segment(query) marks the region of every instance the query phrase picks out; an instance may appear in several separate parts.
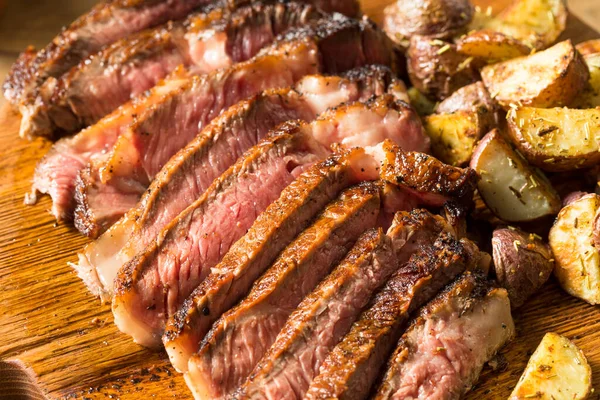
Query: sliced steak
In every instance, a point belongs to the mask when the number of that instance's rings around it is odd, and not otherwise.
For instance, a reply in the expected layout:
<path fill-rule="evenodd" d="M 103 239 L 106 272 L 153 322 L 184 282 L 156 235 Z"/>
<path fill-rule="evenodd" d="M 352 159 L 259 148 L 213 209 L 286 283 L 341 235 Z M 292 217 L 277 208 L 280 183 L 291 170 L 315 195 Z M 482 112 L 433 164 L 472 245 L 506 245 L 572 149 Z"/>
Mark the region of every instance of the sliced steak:
<path fill-rule="evenodd" d="M 238 184 L 228 191 L 234 196 L 231 200 L 221 200 L 217 203 L 235 215 L 226 219 L 230 224 L 210 225 L 210 235 L 201 235 L 207 231 L 203 224 L 214 219 L 223 220 L 221 214 L 205 212 L 205 199 L 227 195 L 223 190 L 218 190 L 213 196 L 210 189 L 167 226 L 151 246 L 163 246 L 161 238 L 167 236 L 171 239 L 163 242 L 175 248 L 167 258 L 157 257 L 146 249 L 127 264 L 117 280 L 113 305 L 119 304 L 115 317 L 120 328 L 133 336 L 138 342 L 154 344 L 164 329 L 165 319 L 178 308 L 194 286 L 200 284 L 205 273 L 227 252 L 229 246 L 249 228 L 255 218 L 273 199 L 263 201 L 263 197 L 276 196 L 289 182 L 271 177 L 271 182 L 245 174 L 246 179 L 258 179 L 248 193 Z M 202 325 L 202 337 L 217 317 L 247 293 L 252 283 L 270 264 L 278 253 L 305 227 L 315 214 L 342 189 L 355 182 L 341 179 L 344 185 L 338 188 L 335 184 L 327 188 L 328 197 L 321 193 L 324 204 L 308 195 L 318 196 L 309 191 L 305 195 L 312 201 L 303 208 L 303 196 L 297 195 L 298 204 L 287 201 L 283 210 L 275 211 L 283 221 L 277 224 L 263 216 L 253 225 L 260 234 L 266 234 L 264 225 L 268 223 L 268 231 L 280 238 L 276 245 L 272 242 L 268 249 L 260 248 L 254 251 L 256 258 L 230 256 L 243 264 L 233 269 L 245 279 L 238 277 L 233 287 L 229 287 L 230 273 L 222 274 L 215 272 L 206 280 L 211 283 L 211 291 L 202 302 L 211 300 L 211 309 L 216 312 L 202 319 L 202 324 L 211 319 L 207 326 Z M 345 121 L 358 121 L 357 116 L 371 109 L 369 116 L 377 115 L 382 138 L 393 137 L 396 142 L 403 143 L 404 136 L 411 137 L 410 120 L 404 117 L 405 104 L 398 103 L 388 94 L 366 104 L 358 103 L 347 105 L 326 113 L 312 123 L 293 121 L 284 124 L 277 130 L 290 134 L 295 133 L 322 145 L 316 156 L 323 157 L 325 148 L 333 144 L 330 140 L 356 138 L 360 140 L 362 132 L 358 123 L 351 125 Z M 251 240 L 248 245 L 239 244 L 238 248 L 246 254 L 249 245 L 258 246 L 256 241 L 249 232 L 246 240 Z M 146 284 L 144 276 L 154 276 L 160 270 L 160 279 L 150 285 Z M 232 270 L 232 262 L 224 260 L 225 265 L 215 267 L 215 271 Z M 219 253 L 204 261 L 204 246 Z M 317 135 L 329 127 L 336 127 L 327 138 Z M 163 285 L 168 285 L 171 296 L 163 294 Z M 293 163 L 285 161 L 286 168 L 291 169 L 295 167 Z M 191 264 L 194 273 L 190 275 L 185 271 Z M 370 180 L 377 179 L 377 173 L 373 169 Z M 374 119 L 370 118 L 370 129 L 374 129 Z M 382 102 L 387 102 L 388 109 L 381 108 Z M 160 250 L 156 255 L 166 254 L 167 250 Z M 249 164 L 242 159 L 237 162 L 243 165 Z M 348 145 L 354 147 L 353 141 L 348 139 Z M 147 310 L 142 308 L 142 304 L 153 309 Z M 191 225 L 188 218 L 198 222 Z M 304 194 L 306 189 L 296 188 Z M 275 207 L 283 207 L 277 202 Z M 293 222 L 291 227 L 284 225 Z M 228 238 L 226 243 L 221 238 Z"/>
<path fill-rule="evenodd" d="M 228 107 L 264 90 L 291 86 L 305 75 L 321 72 L 328 73 L 340 73 L 355 67 L 373 63 L 387 65 L 395 64 L 395 56 L 388 38 L 368 22 L 351 20 L 338 14 L 291 31 L 275 45 L 266 49 L 253 59 L 207 75 L 192 78 L 184 87 L 168 96 L 159 104 L 148 109 L 131 125 L 126 133 L 120 136 L 106 161 L 97 167 L 100 171 L 101 182 L 95 182 L 94 192 L 102 193 L 101 186 L 110 185 L 117 187 L 147 187 L 154 177 L 172 156 L 196 136 L 201 129 Z M 94 212 L 86 211 L 80 215 L 88 215 Z"/>
<path fill-rule="evenodd" d="M 93 293 L 106 296 L 112 292 L 112 284 L 118 268 L 138 253 L 155 237 L 158 232 L 184 209 L 204 193 L 207 187 L 247 149 L 256 143 L 277 125 L 291 119 L 313 120 L 321 112 L 346 102 L 365 100 L 374 95 L 379 95 L 386 91 L 394 92 L 396 96 L 404 94 L 402 82 L 393 80 L 391 71 L 385 67 L 369 66 L 354 70 L 343 77 L 314 75 L 305 77 L 293 88 L 270 90 L 232 107 L 217 118 L 164 166 L 135 207 L 96 241 L 88 245 L 80 255 L 78 269 L 81 275 L 89 277 L 86 282 Z M 417 120 L 416 114 L 407 108 L 404 113 L 407 119 Z M 112 203 L 106 203 L 94 209 L 112 211 Z M 91 215 L 86 220 L 93 220 Z"/>
<path fill-rule="evenodd" d="M 341 342 L 337 344 L 320 367 L 319 374 L 310 385 L 305 398 L 312 399 L 329 399 L 333 398 L 348 399 L 363 399 L 368 395 L 381 367 L 397 342 L 405 327 L 409 314 L 432 298 L 436 293 L 466 269 L 476 268 L 480 258 L 479 252 L 475 245 L 465 239 L 458 241 L 450 232 L 442 232 L 434 242 L 423 246 L 411 256 L 410 260 L 396 272 L 372 301 L 368 309 L 364 311 Z"/>
<path fill-rule="evenodd" d="M 129 35 L 153 26 L 159 25 L 171 20 L 182 18 L 195 8 L 200 6 L 210 4 L 210 0 L 136 0 L 132 1 L 110 0 L 99 4 L 90 11 L 79 18 L 54 38 L 52 42 L 33 56 L 31 50 L 27 51 L 28 57 L 22 57 L 6 79 L 3 89 L 6 98 L 15 105 L 24 100 L 49 77 L 59 77 L 88 56 L 97 52 L 103 47 Z"/>
<path fill-rule="evenodd" d="M 178 68 L 171 76 L 140 97 L 126 104 L 97 123 L 74 136 L 57 141 L 45 156 L 37 163 L 33 179 L 31 202 L 35 202 L 38 193 L 48 194 L 53 198 L 52 213 L 58 220 L 73 220 L 75 182 L 79 172 L 89 163 L 102 159 L 113 146 L 117 139 L 133 119 L 146 108 L 161 101 L 165 94 L 175 90 L 187 81 L 188 76 L 187 72 Z"/>
<path fill-rule="evenodd" d="M 443 220 L 424 211 L 398 213 L 387 235 L 380 229 L 369 230 L 360 239 L 344 259 L 316 289 L 306 297 L 290 317 L 270 348 L 252 372 L 243 386 L 234 393 L 233 398 L 288 399 L 301 399 L 330 349 L 341 339 L 372 295 L 399 267 L 407 262 L 415 251 L 435 238 L 446 227 Z M 192 375 L 188 374 L 186 381 L 190 384 Z"/>
<path fill-rule="evenodd" d="M 468 391 L 477 380 L 483 366 L 515 333 L 514 323 L 511 316 L 509 300 L 506 291 L 493 285 L 482 275 L 475 273 L 466 273 L 457 280 L 422 309 L 403 336 L 391 358 L 375 399 L 412 399 L 443 400 L 460 399 Z"/>
<path fill-rule="evenodd" d="M 224 396 L 241 385 L 265 352 L 271 345 L 288 317 L 301 301 L 342 258 L 365 230 L 376 226 L 380 207 L 379 183 L 367 182 L 343 191 L 340 196 L 323 210 L 312 225 L 300 234 L 278 257 L 273 264 L 254 285 L 246 298 L 217 321 L 203 341 L 198 353 L 190 359 L 186 380 L 196 399 L 212 399 Z"/>
<path fill-rule="evenodd" d="M 84 60 L 59 78 L 48 78 L 41 86 L 35 103 L 21 105 L 22 118 L 30 121 L 21 123 L 32 128 L 41 127 L 52 132 L 70 133 L 94 123 L 132 98 L 151 88 L 179 65 L 183 65 L 195 74 L 209 73 L 217 69 L 229 67 L 234 63 L 245 61 L 256 55 L 260 49 L 272 43 L 276 36 L 295 26 L 301 26 L 323 17 L 324 13 L 309 5 L 292 2 L 264 4 L 260 2 L 229 12 L 227 7 L 215 7 L 211 10 L 194 14 L 184 21 L 167 24 L 156 29 L 144 31 L 121 40 Z M 43 131 L 23 133 L 29 136 L 47 136 Z"/>

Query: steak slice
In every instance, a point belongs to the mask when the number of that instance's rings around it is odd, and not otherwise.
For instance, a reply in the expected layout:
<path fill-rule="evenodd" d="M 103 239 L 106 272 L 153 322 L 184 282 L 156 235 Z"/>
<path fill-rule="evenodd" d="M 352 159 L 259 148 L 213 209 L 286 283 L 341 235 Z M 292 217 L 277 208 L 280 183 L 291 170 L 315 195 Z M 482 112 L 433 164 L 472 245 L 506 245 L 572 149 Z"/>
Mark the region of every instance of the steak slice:
<path fill-rule="evenodd" d="M 330 349 L 341 339 L 372 295 L 400 266 L 406 263 L 414 252 L 434 239 L 446 226 L 442 219 L 422 210 L 398 213 L 387 235 L 380 229 L 373 229 L 366 232 L 344 259 L 318 287 L 304 299 L 290 317 L 270 348 L 254 369 L 243 386 L 234 393 L 233 398 L 257 398 L 266 399 L 297 398 L 301 399 Z M 191 369 L 186 378 L 189 387 L 192 382 Z"/>
<path fill-rule="evenodd" d="M 21 112 L 25 121 L 21 124 L 35 130 L 22 133 L 28 136 L 50 135 L 54 132 L 69 133 L 94 123 L 132 98 L 151 88 L 179 65 L 183 65 L 195 74 L 209 73 L 217 69 L 229 67 L 234 63 L 245 61 L 257 54 L 260 49 L 273 42 L 276 36 L 295 26 L 301 26 L 309 22 L 323 17 L 324 13 L 309 5 L 297 3 L 263 3 L 259 2 L 230 12 L 227 7 L 214 7 L 210 10 L 193 14 L 184 21 L 169 23 L 153 30 L 146 30 L 116 42 L 99 52 L 87 58 L 59 78 L 49 78 L 41 85 L 36 102 L 22 104 Z M 48 130 L 47 134 L 41 130 Z"/>
<path fill-rule="evenodd" d="M 373 63 L 387 65 L 395 64 L 395 57 L 389 39 L 368 22 L 351 20 L 338 14 L 291 31 L 284 38 L 249 61 L 200 77 L 193 77 L 184 87 L 168 96 L 161 103 L 145 111 L 117 141 L 106 161 L 95 167 L 99 169 L 100 182 L 94 182 L 94 193 L 101 193 L 105 184 L 117 187 L 147 187 L 154 177 L 172 156 L 196 136 L 198 132 L 225 109 L 241 100 L 248 98 L 264 90 L 291 86 L 303 76 L 320 72 L 333 74 L 343 72 L 355 67 Z M 86 211 L 80 215 L 87 215 L 94 212 Z M 89 199 L 91 192 L 84 196 Z"/>
<path fill-rule="evenodd" d="M 103 47 L 131 34 L 176 19 L 182 18 L 195 8 L 200 6 L 210 4 L 210 0 L 135 0 L 131 1 L 111 0 L 100 3 L 89 12 L 80 17 L 54 38 L 52 42 L 34 56 L 31 50 L 26 51 L 27 57 L 21 57 L 19 61 L 12 69 L 3 86 L 5 96 L 11 103 L 15 105 L 24 100 L 49 77 L 59 77 L 88 56 L 97 52 Z"/>
<path fill-rule="evenodd" d="M 79 256 L 78 270 L 81 276 L 89 277 L 85 281 L 91 291 L 104 297 L 112 292 L 112 283 L 119 267 L 132 258 L 148 244 L 160 230 L 196 199 L 202 195 L 208 186 L 248 148 L 255 144 L 277 125 L 291 119 L 313 120 L 320 112 L 348 101 L 364 100 L 374 95 L 379 95 L 386 91 L 395 92 L 396 97 L 405 94 L 402 82 L 393 80 L 391 70 L 380 66 L 368 66 L 351 71 L 343 77 L 314 75 L 305 77 L 293 88 L 270 90 L 230 108 L 216 119 L 165 165 L 135 207 L 97 240 L 87 246 Z M 418 121 L 415 113 L 406 108 L 405 117 Z M 114 210 L 112 202 L 98 209 Z"/>
<path fill-rule="evenodd" d="M 376 400 L 391 399 L 459 399 L 468 391 L 477 380 L 483 366 L 516 333 L 511 315 L 509 301 L 506 291 L 491 284 L 482 273 L 465 273 L 423 308 L 402 337 L 389 362 L 388 367 L 375 397 Z"/>
<path fill-rule="evenodd" d="M 433 297 L 436 293 L 466 269 L 474 269 L 479 262 L 479 252 L 474 244 L 465 239 L 458 241 L 450 232 L 442 232 L 433 244 L 424 245 L 412 255 L 408 263 L 400 268 L 373 299 L 368 309 L 364 311 L 340 343 L 336 345 L 321 366 L 318 376 L 312 382 L 305 398 L 312 399 L 338 398 L 343 399 L 363 399 L 368 395 L 381 367 L 397 342 L 405 327 L 409 314 Z"/>
<path fill-rule="evenodd" d="M 225 196 L 225 191 L 218 189 L 213 196 L 210 189 L 167 226 L 151 245 L 127 264 L 117 280 L 113 308 L 117 324 L 123 331 L 132 335 L 137 342 L 154 344 L 163 331 L 166 320 L 201 281 L 205 274 L 227 251 L 233 242 L 244 234 L 256 217 L 274 198 L 262 199 L 271 196 L 276 198 L 289 181 L 277 180 L 273 175 L 270 182 L 245 174 L 246 179 L 257 179 L 248 194 L 239 183 L 229 190 L 233 197 L 229 200 L 219 199 L 218 204 L 234 215 L 223 219 L 221 214 L 205 212 L 205 200 Z M 298 121 L 290 121 L 281 126 L 278 131 L 303 136 L 321 144 L 317 152 L 316 145 L 311 148 L 316 156 L 324 158 L 333 139 L 347 139 L 350 147 L 356 146 L 350 138 L 355 137 L 359 140 L 362 134 L 359 115 L 368 115 L 369 128 L 374 130 L 376 122 L 383 138 L 393 136 L 398 143 L 402 143 L 405 135 L 409 137 L 414 133 L 409 128 L 413 121 L 405 116 L 406 105 L 396 101 L 389 95 L 385 95 L 366 104 L 358 103 L 350 104 L 325 113 L 318 119 L 310 124 Z M 244 275 L 244 279 L 238 277 L 233 288 L 226 287 L 230 274 L 211 273 L 207 281 L 216 280 L 213 288 L 218 295 L 211 303 L 211 309 L 219 312 L 203 319 L 203 323 L 211 318 L 210 324 L 245 294 L 254 280 L 268 267 L 275 257 L 308 223 L 316 213 L 342 189 L 355 182 L 349 180 L 339 189 L 334 185 L 326 191 L 329 197 L 322 195 L 324 204 L 314 199 L 303 209 L 301 201 L 294 209 L 292 202 L 286 204 L 282 211 L 277 211 L 282 224 L 291 222 L 285 216 L 289 216 L 294 222 L 293 227 L 281 226 L 263 218 L 254 225 L 261 234 L 265 234 L 264 223 L 280 241 L 270 244 L 269 249 L 259 248 L 253 253 L 259 258 L 243 258 L 234 260 L 243 264 L 235 267 L 238 275 Z M 210 235 L 202 235 L 207 230 L 201 225 L 216 218 L 228 222 L 209 226 Z M 145 276 L 154 276 L 160 270 L 160 280 L 147 284 Z M 230 260 L 223 265 L 215 267 L 215 271 L 230 270 Z M 205 260 L 205 247 L 218 253 Z M 154 245 L 162 248 L 155 257 L 149 250 Z M 290 169 L 296 168 L 292 162 L 281 161 Z M 170 251 L 164 250 L 162 242 L 174 248 Z M 170 296 L 163 293 L 163 285 L 167 285 Z M 249 235 L 250 245 L 259 246 Z M 372 181 L 378 177 L 376 173 L 370 172 Z M 327 136 L 318 135 L 325 130 L 331 133 Z M 250 250 L 240 244 L 243 254 Z M 193 266 L 191 275 L 186 271 L 189 265 Z M 210 325 L 203 327 L 202 338 Z M 248 163 L 242 159 L 237 162 L 243 165 Z M 170 237 L 168 241 L 161 240 L 166 236 Z M 146 311 L 141 305 L 152 308 Z M 298 202 L 304 197 L 298 194 Z M 389 104 L 387 108 L 382 107 L 383 103 Z M 346 121 L 356 121 L 352 125 Z"/>
<path fill-rule="evenodd" d="M 145 94 L 105 117 L 96 124 L 71 137 L 62 139 L 56 142 L 49 151 L 37 164 L 33 178 L 32 193 L 29 197 L 29 203 L 35 203 L 38 193 L 49 194 L 52 198 L 52 213 L 57 220 L 73 220 L 75 182 L 79 172 L 89 163 L 105 157 L 105 153 L 112 148 L 117 139 L 133 119 L 146 108 L 161 101 L 164 95 L 184 84 L 188 75 L 183 69 L 177 69 L 167 78 Z"/>
<path fill-rule="evenodd" d="M 303 299 L 344 256 L 365 229 L 374 228 L 377 222 L 380 206 L 379 183 L 367 182 L 345 190 L 318 215 L 314 223 L 299 235 L 278 257 L 273 264 L 254 285 L 246 298 L 217 321 L 202 343 L 199 352 L 190 359 L 186 380 L 196 399 L 210 399 L 223 397 L 243 383 L 263 354 L 271 345 L 288 317 Z"/>

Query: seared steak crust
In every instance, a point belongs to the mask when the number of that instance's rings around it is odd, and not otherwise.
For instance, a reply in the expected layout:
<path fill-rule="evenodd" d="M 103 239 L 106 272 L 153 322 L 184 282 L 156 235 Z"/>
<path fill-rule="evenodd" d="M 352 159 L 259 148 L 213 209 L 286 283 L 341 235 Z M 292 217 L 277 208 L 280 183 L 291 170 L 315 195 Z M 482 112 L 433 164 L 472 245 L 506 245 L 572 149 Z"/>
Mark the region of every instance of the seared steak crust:
<path fill-rule="evenodd" d="M 209 73 L 217 69 L 250 59 L 262 48 L 272 42 L 276 36 L 295 26 L 302 26 L 325 15 L 310 5 L 295 3 L 265 3 L 260 2 L 231 11 L 223 7 L 215 7 L 208 12 L 200 12 L 189 17 L 186 21 L 170 23 L 156 29 L 144 31 L 121 40 L 84 60 L 60 78 L 49 78 L 40 88 L 39 95 L 34 104 L 22 105 L 22 114 L 31 120 L 29 126 L 46 126 L 53 132 L 72 132 L 95 122 L 127 101 L 149 89 L 179 65 L 187 67 L 195 74 Z"/>
<path fill-rule="evenodd" d="M 382 179 L 399 186 L 420 197 L 422 201 L 434 206 L 440 206 L 449 200 L 467 203 L 471 202 L 478 178 L 474 170 L 467 168 L 463 169 L 445 164 L 433 157 L 423 153 L 403 151 L 400 147 L 388 141 L 384 146 L 385 158 L 382 169 Z"/>
<path fill-rule="evenodd" d="M 55 37 L 51 43 L 31 58 L 31 49 L 26 52 L 28 62 L 23 62 L 23 56 L 18 64 L 19 68 L 13 68 L 6 80 L 3 87 L 6 98 L 15 105 L 33 93 L 37 86 L 44 82 L 48 77 L 58 77 L 89 55 L 97 52 L 104 46 L 112 43 L 132 33 L 176 19 L 182 18 L 195 8 L 209 3 L 209 0 L 111 0 L 97 5 L 89 12 L 79 18 Z"/>
<path fill-rule="evenodd" d="M 442 287 L 467 268 L 474 266 L 478 261 L 478 252 L 474 244 L 466 241 L 457 241 L 450 232 L 443 231 L 434 243 L 422 246 L 410 259 L 408 263 L 400 268 L 375 297 L 370 306 L 353 325 L 350 331 L 331 352 L 320 368 L 319 374 L 313 381 L 306 395 L 307 399 L 363 399 L 368 395 L 380 369 L 400 336 L 410 313 L 433 297 Z"/>
<path fill-rule="evenodd" d="M 434 239 L 447 226 L 442 219 L 422 210 L 396 214 L 394 225 L 385 236 L 381 229 L 367 231 L 333 272 L 323 280 L 315 290 L 306 297 L 290 317 L 272 345 L 244 384 L 234 395 L 235 399 L 250 398 L 278 399 L 283 398 L 303 398 L 304 394 L 330 349 L 342 338 L 362 309 L 368 302 L 373 292 L 381 285 L 399 268 L 407 262 L 413 253 Z"/>
<path fill-rule="evenodd" d="M 270 346 L 288 317 L 302 300 L 350 249 L 362 232 L 376 225 L 380 206 L 379 187 L 377 183 L 368 182 L 347 189 L 321 212 L 313 224 L 304 231 L 281 253 L 273 264 L 254 285 L 247 297 L 235 307 L 221 316 L 204 339 L 198 353 L 190 359 L 186 382 L 197 398 L 220 398 L 241 385 L 263 354 Z"/>
<path fill-rule="evenodd" d="M 471 273 L 467 272 L 449 286 L 421 310 L 401 339 L 389 362 L 387 370 L 374 398 L 378 400 L 410 398 L 428 400 L 449 400 L 461 398 L 475 383 L 483 366 L 514 334 L 514 326 L 510 311 L 509 301 L 505 290 L 497 288 L 482 273 L 476 272 Z"/>

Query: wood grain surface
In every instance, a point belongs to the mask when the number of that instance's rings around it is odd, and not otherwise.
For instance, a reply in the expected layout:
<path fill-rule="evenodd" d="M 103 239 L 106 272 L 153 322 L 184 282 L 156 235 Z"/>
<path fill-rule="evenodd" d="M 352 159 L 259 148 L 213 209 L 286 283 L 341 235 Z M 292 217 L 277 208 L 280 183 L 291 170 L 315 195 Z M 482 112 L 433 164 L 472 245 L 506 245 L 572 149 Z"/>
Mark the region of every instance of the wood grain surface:
<path fill-rule="evenodd" d="M 48 211 L 51 206 L 50 198 L 44 195 L 35 206 L 25 206 L 23 200 L 30 187 L 35 164 L 50 147 L 50 143 L 40 140 L 29 142 L 18 138 L 19 117 L 5 105 L 0 112 L 0 262 L 0 360 L 18 361 L 26 370 L 26 376 L 36 379 L 43 391 L 51 398 L 122 399 L 154 398 L 163 399 L 191 397 L 181 376 L 171 368 L 165 354 L 149 351 L 133 343 L 130 338 L 116 330 L 109 307 L 90 295 L 67 263 L 76 261 L 76 253 L 87 241 L 68 224 L 56 223 Z M 509 363 L 503 371 L 485 370 L 478 385 L 466 398 L 473 399 L 489 399 L 506 398 L 520 375 L 528 359 L 546 331 L 553 331 L 567 335 L 584 351 L 590 362 L 594 373 L 594 386 L 600 389 L 600 310 L 564 294 L 552 280 L 539 293 L 536 297 L 515 314 L 518 337 L 501 352 Z M 571 18 L 568 31 L 565 35 L 576 42 L 600 36 L 575 18 Z M 363 10 L 377 20 L 386 0 L 363 0 Z M 1 389 L 9 375 L 0 376 L 0 399 L 13 398 Z M 478 1 L 483 7 L 492 3 L 497 10 L 503 6 L 497 1 Z"/>

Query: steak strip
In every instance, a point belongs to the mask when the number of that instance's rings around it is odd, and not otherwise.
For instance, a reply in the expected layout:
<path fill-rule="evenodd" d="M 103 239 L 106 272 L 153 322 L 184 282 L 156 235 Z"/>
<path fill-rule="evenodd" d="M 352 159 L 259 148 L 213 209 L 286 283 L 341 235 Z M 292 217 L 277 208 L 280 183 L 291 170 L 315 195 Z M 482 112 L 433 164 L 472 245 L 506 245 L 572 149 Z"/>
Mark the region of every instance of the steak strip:
<path fill-rule="evenodd" d="M 321 212 L 313 224 L 300 234 L 278 257 L 273 264 L 253 286 L 247 297 L 235 307 L 221 316 L 203 341 L 198 353 L 190 359 L 186 380 L 196 399 L 212 399 L 224 396 L 242 384 L 257 362 L 273 342 L 288 317 L 301 301 L 342 258 L 350 249 L 360 234 L 376 225 L 380 207 L 379 184 L 368 182 L 347 189 Z"/>
<path fill-rule="evenodd" d="M 507 294 L 504 289 L 497 288 L 480 273 L 465 273 L 423 308 L 402 337 L 389 362 L 388 367 L 375 397 L 376 400 L 410 398 L 414 399 L 443 400 L 460 399 L 475 383 L 484 365 L 514 334 L 515 330 Z"/>
<path fill-rule="evenodd" d="M 140 195 L 154 177 L 173 155 L 194 138 L 198 132 L 225 109 L 264 90 L 291 86 L 305 75 L 317 73 L 338 73 L 367 64 L 394 65 L 395 59 L 389 39 L 370 23 L 351 20 L 338 14 L 292 31 L 274 45 L 247 62 L 236 64 L 230 68 L 199 77 L 192 78 L 188 83 L 142 114 L 117 141 L 107 159 L 98 165 L 92 165 L 91 181 L 81 180 L 79 184 L 79 216 L 94 215 L 86 206 L 97 204 L 91 197 L 106 193 L 116 193 L 124 187 L 131 191 L 138 190 Z M 86 221 L 82 221 L 78 226 L 87 227 Z"/>
<path fill-rule="evenodd" d="M 398 213 L 386 236 L 381 229 L 367 231 L 341 263 L 334 270 L 311 294 L 306 297 L 290 317 L 272 345 L 250 375 L 247 381 L 232 397 L 238 399 L 270 399 L 293 398 L 302 399 L 304 394 L 330 349 L 342 338 L 373 294 L 393 273 L 407 263 L 414 253 L 435 239 L 446 226 L 442 219 L 419 209 L 410 213 Z"/>
<path fill-rule="evenodd" d="M 110 0 L 97 5 L 89 12 L 80 17 L 53 39 L 51 43 L 34 55 L 31 49 L 27 50 L 13 66 L 3 86 L 5 98 L 15 105 L 27 99 L 32 92 L 49 77 L 59 77 L 81 61 L 89 55 L 97 52 L 103 47 L 131 34 L 153 26 L 157 26 L 170 20 L 182 18 L 195 8 L 210 3 L 209 0 L 141 0 L 128 1 L 118 0 Z"/>
<path fill-rule="evenodd" d="M 447 284 L 466 269 L 473 269 L 479 263 L 479 252 L 474 244 L 463 238 L 459 243 L 449 232 L 442 232 L 433 245 L 424 246 L 412 256 L 409 262 L 400 268 L 375 297 L 368 309 L 364 311 L 340 343 L 336 345 L 321 366 L 318 376 L 311 383 L 305 398 L 310 399 L 363 399 L 368 395 L 381 367 L 397 342 L 405 327 L 409 314 L 425 303 Z"/>
<path fill-rule="evenodd" d="M 298 3 L 276 3 L 267 1 L 245 6 L 231 12 L 227 7 L 214 7 L 210 11 L 195 13 L 182 22 L 170 23 L 152 30 L 147 30 L 121 40 L 84 60 L 59 78 L 48 78 L 40 88 L 38 97 L 34 103 L 21 105 L 22 118 L 30 120 L 25 125 L 38 129 L 22 134 L 30 136 L 48 136 L 53 132 L 70 133 L 96 122 L 101 118 L 132 98 L 151 88 L 179 65 L 189 68 L 193 74 L 203 74 L 247 60 L 257 54 L 260 49 L 272 43 L 276 36 L 295 26 L 302 26 L 313 20 L 323 18 L 324 14 L 312 6 Z"/>
<path fill-rule="evenodd" d="M 202 195 L 208 186 L 248 148 L 255 144 L 277 125 L 291 119 L 313 120 L 321 112 L 345 102 L 365 100 L 374 95 L 381 95 L 387 90 L 398 96 L 405 95 L 402 82 L 393 80 L 391 70 L 380 66 L 369 66 L 353 70 L 341 77 L 306 76 L 293 88 L 270 90 L 233 106 L 216 119 L 166 164 L 137 204 L 122 218 L 97 240 L 88 245 L 80 255 L 77 269 L 91 291 L 104 297 L 112 293 L 112 283 L 119 267 L 131 259 L 149 243 L 160 230 L 196 199 Z M 114 207 L 109 203 L 104 206 L 110 211 Z M 417 124 L 418 118 L 414 113 L 412 118 Z"/>

